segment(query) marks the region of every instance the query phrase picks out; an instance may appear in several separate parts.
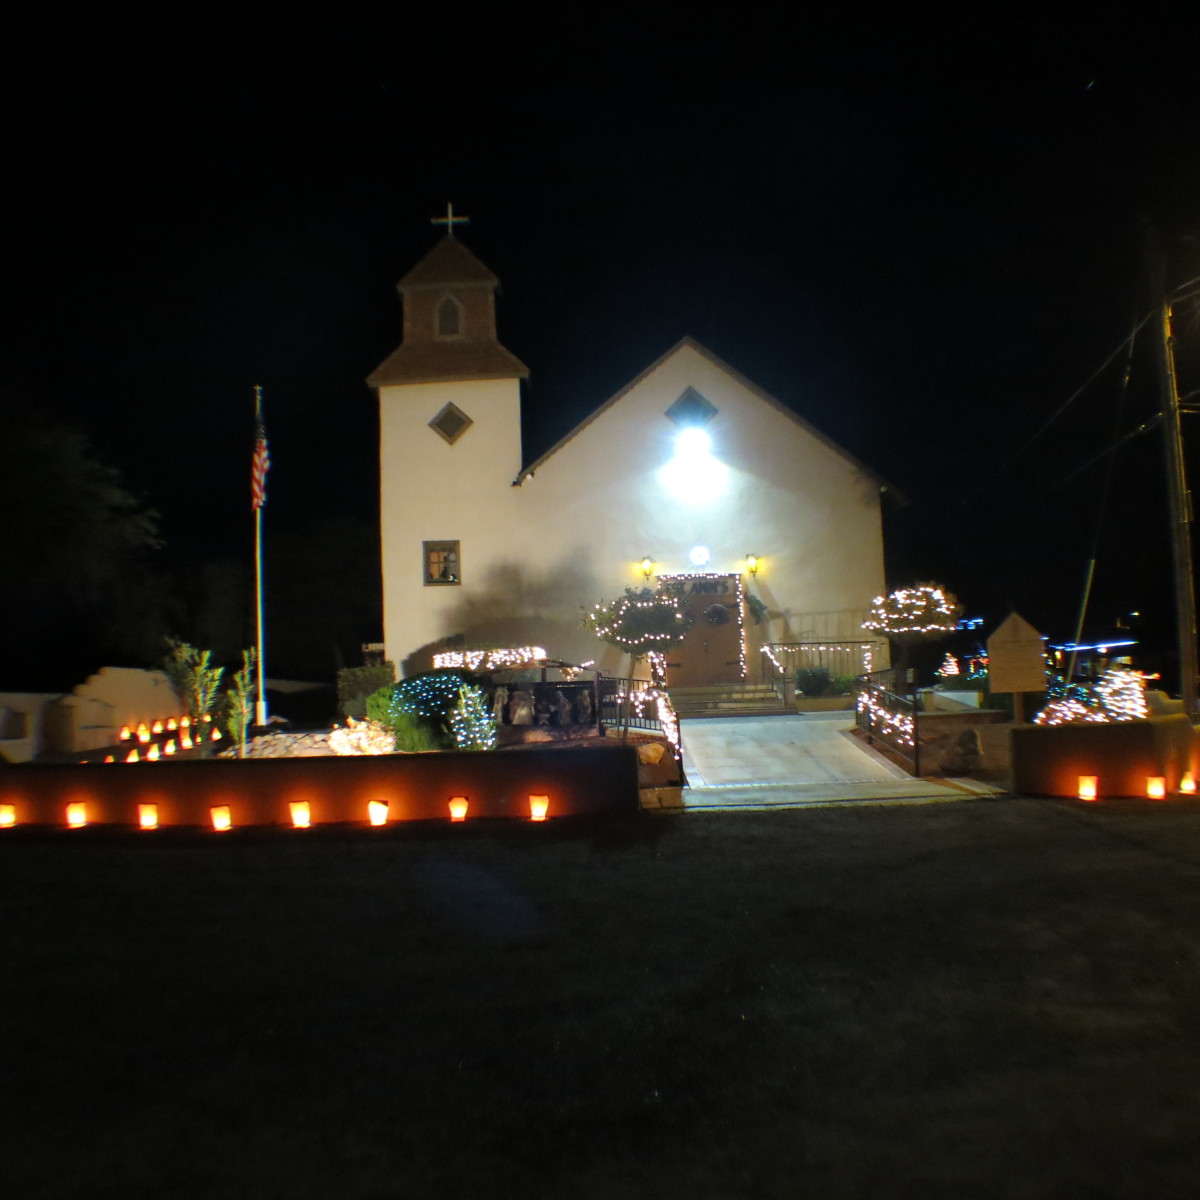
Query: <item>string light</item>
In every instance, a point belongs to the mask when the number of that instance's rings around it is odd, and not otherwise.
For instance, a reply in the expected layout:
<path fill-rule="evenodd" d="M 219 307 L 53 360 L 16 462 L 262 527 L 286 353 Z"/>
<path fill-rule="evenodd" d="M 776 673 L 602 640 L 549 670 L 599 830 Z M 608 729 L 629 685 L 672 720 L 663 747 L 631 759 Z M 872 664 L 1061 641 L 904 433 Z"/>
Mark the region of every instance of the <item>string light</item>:
<path fill-rule="evenodd" d="M 761 653 L 767 657 L 780 674 L 788 674 L 789 667 L 777 657 L 777 653 L 788 657 L 794 666 L 795 657 L 801 654 L 808 655 L 833 654 L 852 654 L 857 653 L 861 655 L 861 669 L 859 673 L 870 673 L 874 652 L 881 643 L 873 641 L 856 641 L 847 643 L 766 643 L 761 648 Z M 824 665 L 809 662 L 802 665 Z"/>
<path fill-rule="evenodd" d="M 536 646 L 485 650 L 481 649 L 450 651 L 437 654 L 433 660 L 435 669 L 445 669 L 488 670 L 541 663 L 547 659 L 546 649 Z"/>
<path fill-rule="evenodd" d="M 864 629 L 878 631 L 888 636 L 907 635 L 921 635 L 953 632 L 957 627 L 961 609 L 956 600 L 937 584 L 919 584 L 911 588 L 896 590 L 888 596 L 878 596 L 874 598 L 870 612 L 862 625 Z"/>
<path fill-rule="evenodd" d="M 488 706 L 483 691 L 476 687 L 464 685 L 459 688 L 459 702 L 449 714 L 451 730 L 458 750 L 492 750 L 497 742 L 497 722 L 495 716 Z"/>
<path fill-rule="evenodd" d="M 1116 667 L 1107 670 L 1089 694 L 1082 697 L 1068 696 L 1055 699 L 1034 717 L 1034 724 L 1051 726 L 1073 723 L 1096 723 L 1117 722 L 1144 719 L 1149 715 L 1144 691 L 1147 679 L 1152 677 L 1128 668 Z"/>
<path fill-rule="evenodd" d="M 744 590 L 741 575 L 734 575 L 739 652 L 739 677 L 744 680 L 747 676 L 746 638 L 744 616 Z M 660 580 L 681 585 L 688 581 L 703 580 L 725 580 L 729 577 L 726 573 L 716 572 L 691 572 L 668 575 L 660 575 Z"/>
<path fill-rule="evenodd" d="M 872 726 L 883 730 L 884 734 L 899 744 L 910 747 L 915 745 L 915 720 L 911 713 L 892 710 L 888 708 L 877 690 L 869 689 L 859 693 L 857 697 L 857 709 L 859 713 L 867 712 Z"/>

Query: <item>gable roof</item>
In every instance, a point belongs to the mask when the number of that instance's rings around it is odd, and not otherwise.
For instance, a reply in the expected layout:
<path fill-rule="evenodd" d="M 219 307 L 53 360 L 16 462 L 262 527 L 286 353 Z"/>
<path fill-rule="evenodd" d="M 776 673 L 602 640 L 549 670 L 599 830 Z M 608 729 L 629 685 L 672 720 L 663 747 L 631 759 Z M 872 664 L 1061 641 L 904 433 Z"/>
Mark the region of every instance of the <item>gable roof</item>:
<path fill-rule="evenodd" d="M 497 287 L 499 282 L 495 274 L 455 237 L 449 233 L 428 252 L 396 285 L 402 292 L 422 288 L 454 286 L 484 286 Z"/>
<path fill-rule="evenodd" d="M 367 379 L 368 386 L 375 388 L 393 385 L 495 379 L 528 378 L 529 370 L 517 357 L 496 342 L 471 341 L 467 342 L 417 343 L 401 344 Z"/>
<path fill-rule="evenodd" d="M 756 397 L 799 426 L 817 440 L 877 483 L 881 491 L 886 492 L 899 504 L 907 504 L 907 499 L 900 491 L 803 418 L 691 337 L 685 336 L 600 406 L 531 464 L 523 468 L 513 484 L 518 485 L 537 471 L 550 458 L 652 374 L 665 362 L 684 348 L 690 348 L 710 362 Z"/>

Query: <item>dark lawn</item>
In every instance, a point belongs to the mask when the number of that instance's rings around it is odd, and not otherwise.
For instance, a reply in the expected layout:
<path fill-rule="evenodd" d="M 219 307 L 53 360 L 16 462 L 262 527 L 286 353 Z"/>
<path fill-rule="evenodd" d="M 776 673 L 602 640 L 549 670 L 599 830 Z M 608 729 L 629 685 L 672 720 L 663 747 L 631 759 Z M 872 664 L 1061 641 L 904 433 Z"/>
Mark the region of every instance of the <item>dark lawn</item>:
<path fill-rule="evenodd" d="M 752 813 L 669 815 L 563 824 L 195 835 L 7 832 L 0 839 L 0 1067 L 3 1083 L 0 1195 L 7 1197 L 573 1197 L 1193 1197 L 1200 1189 L 1200 804 L 1108 803 L 1096 806 L 1016 801 Z"/>

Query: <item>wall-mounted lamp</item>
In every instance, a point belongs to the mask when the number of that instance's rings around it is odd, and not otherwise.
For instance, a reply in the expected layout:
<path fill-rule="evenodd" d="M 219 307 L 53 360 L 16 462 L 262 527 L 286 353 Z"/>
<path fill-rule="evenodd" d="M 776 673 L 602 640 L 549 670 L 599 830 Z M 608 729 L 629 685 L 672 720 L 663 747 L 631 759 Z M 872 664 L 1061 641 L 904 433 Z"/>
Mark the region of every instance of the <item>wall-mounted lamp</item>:
<path fill-rule="evenodd" d="M 645 556 L 641 561 L 640 568 L 643 574 L 644 578 L 648 581 L 652 573 L 655 564 L 653 559 L 649 556 Z"/>
<path fill-rule="evenodd" d="M 758 556 L 751 554 L 746 554 L 746 564 L 748 572 L 753 576 L 757 575 L 759 564 Z"/>

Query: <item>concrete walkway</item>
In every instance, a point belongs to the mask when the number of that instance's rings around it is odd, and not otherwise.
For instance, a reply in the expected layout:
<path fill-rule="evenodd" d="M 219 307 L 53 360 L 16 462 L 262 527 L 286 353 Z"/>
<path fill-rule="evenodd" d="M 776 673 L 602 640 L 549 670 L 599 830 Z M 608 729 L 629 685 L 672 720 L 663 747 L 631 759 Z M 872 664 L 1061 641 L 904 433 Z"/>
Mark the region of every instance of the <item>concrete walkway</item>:
<path fill-rule="evenodd" d="M 690 785 L 682 794 L 686 809 L 766 807 L 787 807 L 863 800 L 905 802 L 948 800 L 999 794 L 999 789 L 971 780 L 915 779 L 852 736 L 853 714 L 845 711 L 781 716 L 683 719 L 681 723 L 684 768 Z"/>

